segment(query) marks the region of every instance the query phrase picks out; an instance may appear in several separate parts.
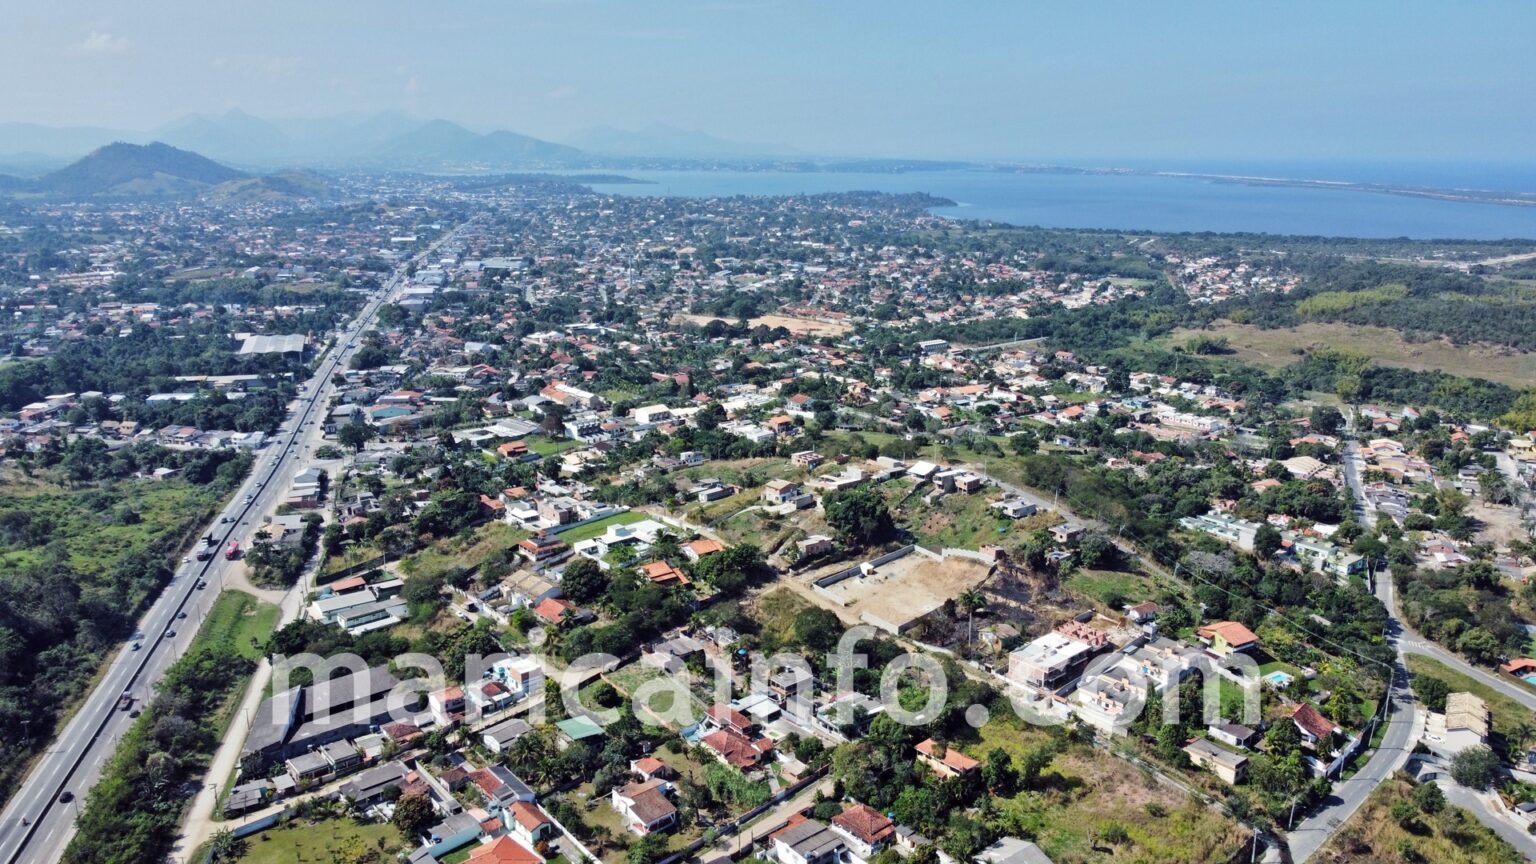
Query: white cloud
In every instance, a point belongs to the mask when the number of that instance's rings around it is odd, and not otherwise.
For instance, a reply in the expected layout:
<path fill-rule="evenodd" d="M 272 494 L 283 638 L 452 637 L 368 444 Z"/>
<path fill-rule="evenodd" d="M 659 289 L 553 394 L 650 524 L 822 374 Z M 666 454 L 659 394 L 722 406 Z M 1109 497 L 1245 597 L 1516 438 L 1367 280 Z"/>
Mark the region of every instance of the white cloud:
<path fill-rule="evenodd" d="M 128 40 L 124 37 L 101 31 L 92 30 L 80 41 L 71 46 L 76 53 L 93 54 L 117 53 L 126 50 L 128 46 Z"/>

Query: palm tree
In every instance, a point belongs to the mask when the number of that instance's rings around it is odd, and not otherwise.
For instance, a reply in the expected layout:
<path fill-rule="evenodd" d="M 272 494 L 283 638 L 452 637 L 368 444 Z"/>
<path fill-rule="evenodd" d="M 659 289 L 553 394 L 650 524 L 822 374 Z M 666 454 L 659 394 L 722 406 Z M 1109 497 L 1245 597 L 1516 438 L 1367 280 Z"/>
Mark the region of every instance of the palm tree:
<path fill-rule="evenodd" d="M 975 588 L 971 588 L 961 593 L 957 599 L 957 605 L 967 613 L 968 619 L 968 642 L 974 642 L 974 613 L 985 606 L 985 598 L 981 591 Z"/>

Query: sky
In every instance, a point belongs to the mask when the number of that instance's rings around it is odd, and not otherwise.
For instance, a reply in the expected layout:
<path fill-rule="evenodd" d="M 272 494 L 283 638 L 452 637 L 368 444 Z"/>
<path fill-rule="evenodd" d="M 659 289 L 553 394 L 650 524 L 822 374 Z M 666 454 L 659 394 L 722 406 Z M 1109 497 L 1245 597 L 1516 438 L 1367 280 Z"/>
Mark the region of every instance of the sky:
<path fill-rule="evenodd" d="M 553 140 L 599 124 L 633 128 L 658 123 L 823 155 L 1086 162 L 1141 159 L 1479 161 L 1536 161 L 1535 2 L 1492 0 L 1471 4 L 1393 0 L 1254 2 L 1072 0 L 878 0 L 265 0 L 247 3 L 176 0 L 0 0 L 0 120 L 149 130 L 185 115 L 239 109 L 267 118 L 389 110 L 450 119 L 481 130 L 503 128 Z"/>

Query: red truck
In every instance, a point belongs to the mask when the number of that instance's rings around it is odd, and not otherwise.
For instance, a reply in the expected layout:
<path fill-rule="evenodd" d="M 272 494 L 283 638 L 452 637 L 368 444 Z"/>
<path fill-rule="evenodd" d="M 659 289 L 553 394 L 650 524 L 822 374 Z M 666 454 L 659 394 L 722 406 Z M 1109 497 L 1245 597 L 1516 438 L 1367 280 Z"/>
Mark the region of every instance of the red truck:
<path fill-rule="evenodd" d="M 238 541 L 231 541 L 225 551 L 225 559 L 231 561 L 235 560 L 239 557 L 240 551 Z"/>

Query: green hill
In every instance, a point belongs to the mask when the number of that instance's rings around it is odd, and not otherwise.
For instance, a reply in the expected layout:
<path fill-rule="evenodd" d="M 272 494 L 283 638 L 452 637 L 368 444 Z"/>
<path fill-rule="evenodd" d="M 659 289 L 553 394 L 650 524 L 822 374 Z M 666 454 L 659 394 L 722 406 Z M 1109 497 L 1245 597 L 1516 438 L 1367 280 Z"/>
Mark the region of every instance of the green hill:
<path fill-rule="evenodd" d="M 36 191 L 77 196 L 99 195 L 157 197 L 193 194 L 211 186 L 247 178 L 246 174 L 197 154 L 157 142 L 145 146 L 118 142 L 98 149 L 70 165 L 39 178 L 32 186 Z"/>

